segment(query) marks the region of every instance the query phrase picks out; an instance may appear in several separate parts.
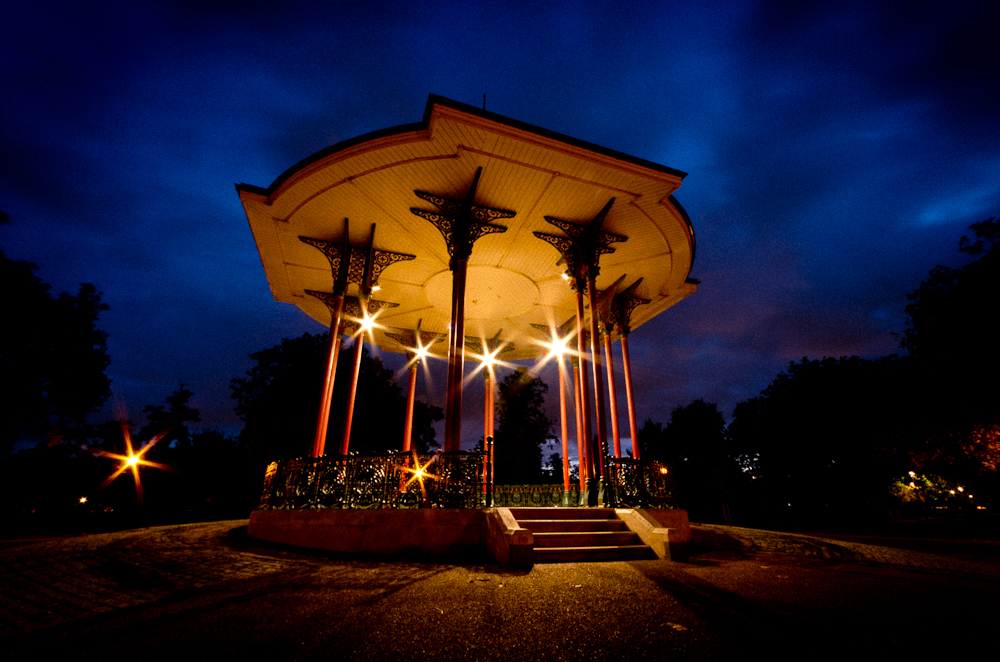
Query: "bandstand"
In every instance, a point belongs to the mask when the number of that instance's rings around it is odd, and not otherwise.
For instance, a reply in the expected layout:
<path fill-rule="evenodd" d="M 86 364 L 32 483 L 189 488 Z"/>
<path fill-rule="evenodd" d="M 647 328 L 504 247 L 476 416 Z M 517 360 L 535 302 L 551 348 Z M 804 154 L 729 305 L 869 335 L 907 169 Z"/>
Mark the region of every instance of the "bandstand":
<path fill-rule="evenodd" d="M 628 528 L 661 557 L 676 555 L 687 534 L 686 513 L 666 510 L 666 469 L 640 459 L 628 347 L 629 333 L 697 290 L 689 276 L 696 244 L 689 218 L 673 196 L 685 174 L 674 170 L 432 95 L 421 122 L 380 131 L 336 144 L 293 166 L 266 189 L 243 184 L 237 186 L 275 300 L 294 304 L 331 331 L 315 438 L 301 459 L 270 467 L 261 506 L 251 517 L 250 535 L 278 542 L 342 551 L 438 554 L 486 547 L 502 562 L 526 563 L 542 557 L 532 551 L 542 533 L 520 525 L 516 511 L 493 507 L 490 451 L 462 452 L 462 394 L 468 383 L 466 361 L 486 368 L 483 439 L 492 439 L 493 393 L 490 364 L 494 358 L 558 360 L 563 468 L 562 506 L 617 507 Z M 350 454 L 351 415 L 362 342 L 354 342 L 354 373 L 342 431 L 326 430 L 341 337 L 356 335 L 388 352 L 405 352 L 410 360 L 407 424 L 403 439 L 385 441 L 398 450 L 374 458 Z M 410 418 L 419 362 L 429 353 L 448 357 L 443 453 L 421 459 L 410 447 Z M 622 360 L 626 403 L 617 402 L 612 362 Z M 575 451 L 580 462 L 581 486 L 570 486 L 568 459 Z M 633 448 L 622 450 L 620 428 L 627 424 Z M 575 431 L 576 449 L 569 448 L 570 430 Z M 337 444 L 335 455 L 328 452 L 327 440 Z"/>

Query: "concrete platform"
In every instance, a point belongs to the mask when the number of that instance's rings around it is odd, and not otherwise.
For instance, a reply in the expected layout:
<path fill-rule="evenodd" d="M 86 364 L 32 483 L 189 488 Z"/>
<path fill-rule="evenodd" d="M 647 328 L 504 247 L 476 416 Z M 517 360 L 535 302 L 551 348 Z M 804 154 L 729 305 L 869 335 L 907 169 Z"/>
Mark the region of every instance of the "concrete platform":
<path fill-rule="evenodd" d="M 487 511 L 470 509 L 370 509 L 332 509 L 304 510 L 257 510 L 251 514 L 248 530 L 249 535 L 260 540 L 305 548 L 342 553 L 388 556 L 405 556 L 438 559 L 480 555 L 485 551 Z"/>
<path fill-rule="evenodd" d="M 546 541 L 536 541 L 531 531 L 517 523 L 509 508 L 482 509 L 377 509 L 257 510 L 251 514 L 248 529 L 249 536 L 263 541 L 332 552 L 432 560 L 487 557 L 505 565 L 528 566 L 535 562 L 535 546 L 546 547 Z M 605 509 L 610 517 L 619 517 L 632 533 L 659 558 L 680 560 L 686 557 L 686 547 L 690 534 L 686 512 L 674 510 Z M 594 509 L 578 508 L 537 509 L 540 516 L 585 517 Z"/>

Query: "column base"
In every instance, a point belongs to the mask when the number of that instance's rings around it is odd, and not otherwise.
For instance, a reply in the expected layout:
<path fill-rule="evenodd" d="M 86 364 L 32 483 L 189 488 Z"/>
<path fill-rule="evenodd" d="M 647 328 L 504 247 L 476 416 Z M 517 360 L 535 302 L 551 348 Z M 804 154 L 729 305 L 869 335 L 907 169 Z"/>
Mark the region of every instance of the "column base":
<path fill-rule="evenodd" d="M 603 507 L 603 488 L 602 481 L 597 478 L 586 478 L 586 493 L 583 506 L 592 507 Z"/>

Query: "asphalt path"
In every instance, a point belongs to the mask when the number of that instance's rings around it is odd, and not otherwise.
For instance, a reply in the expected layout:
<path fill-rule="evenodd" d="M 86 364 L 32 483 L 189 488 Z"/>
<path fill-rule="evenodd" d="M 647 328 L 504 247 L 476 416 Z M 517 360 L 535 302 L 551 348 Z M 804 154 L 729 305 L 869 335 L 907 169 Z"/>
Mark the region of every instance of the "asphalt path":
<path fill-rule="evenodd" d="M 717 526 L 694 526 L 694 552 L 686 563 L 659 561 L 547 564 L 516 571 L 475 558 L 457 565 L 336 557 L 265 545 L 246 537 L 246 520 L 161 527 L 49 540 L 7 542 L 0 549 L 0 649 L 9 660 L 348 660 L 781 660 L 843 659 L 845 655 L 867 658 L 886 654 L 911 658 L 937 655 L 982 657 L 994 644 L 1000 606 L 1000 558 L 989 555 L 956 554 L 919 552 L 876 544 Z"/>

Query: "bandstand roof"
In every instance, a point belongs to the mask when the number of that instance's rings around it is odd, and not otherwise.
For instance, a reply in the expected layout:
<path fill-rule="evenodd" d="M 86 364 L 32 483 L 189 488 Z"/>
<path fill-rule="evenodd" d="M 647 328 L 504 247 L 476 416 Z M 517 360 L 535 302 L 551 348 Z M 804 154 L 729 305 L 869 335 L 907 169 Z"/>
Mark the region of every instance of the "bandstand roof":
<path fill-rule="evenodd" d="M 244 184 L 237 186 L 275 300 L 294 304 L 316 320 L 329 326 L 331 316 L 325 304 L 305 291 L 332 292 L 331 265 L 320 250 L 299 240 L 301 236 L 344 244 L 345 218 L 349 219 L 350 244 L 367 247 L 375 224 L 374 249 L 414 255 L 415 259 L 393 263 L 382 272 L 373 298 L 399 305 L 381 309 L 373 341 L 388 352 L 404 351 L 389 327 L 446 334 L 451 310 L 450 256 L 442 233 L 430 222 L 411 213 L 411 208 L 435 210 L 434 206 L 415 195 L 416 189 L 451 199 L 464 199 L 479 167 L 483 169 L 474 201 L 475 205 L 517 212 L 514 217 L 496 220 L 507 232 L 483 235 L 475 242 L 469 262 L 466 301 L 466 337 L 495 338 L 514 344 L 502 359 L 532 358 L 546 351 L 535 342 L 544 336 L 531 324 L 558 325 L 575 316 L 575 295 L 562 275 L 566 268 L 555 248 L 532 233 L 564 234 L 543 218 L 547 216 L 582 225 L 594 218 L 611 198 L 616 198 L 601 229 L 628 238 L 611 246 L 615 251 L 601 256 L 597 288 L 608 288 L 622 276 L 621 289 L 642 278 L 634 294 L 651 302 L 635 308 L 630 321 L 633 330 L 697 290 L 689 276 L 695 250 L 694 232 L 685 211 L 673 197 L 685 173 L 534 127 L 480 109 L 431 95 L 422 122 L 381 131 L 336 144 L 293 166 L 266 189 Z"/>

